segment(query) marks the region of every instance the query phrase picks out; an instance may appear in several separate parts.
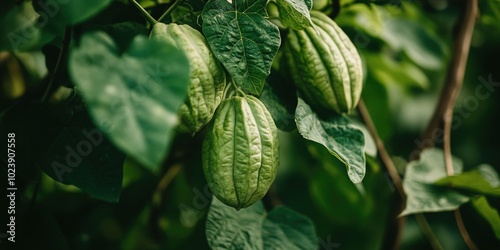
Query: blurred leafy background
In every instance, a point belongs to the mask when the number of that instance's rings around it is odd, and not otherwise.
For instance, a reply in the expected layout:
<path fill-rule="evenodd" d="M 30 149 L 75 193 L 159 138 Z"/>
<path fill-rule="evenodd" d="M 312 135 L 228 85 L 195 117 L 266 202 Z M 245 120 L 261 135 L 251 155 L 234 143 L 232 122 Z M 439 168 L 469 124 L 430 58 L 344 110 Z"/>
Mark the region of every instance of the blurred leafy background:
<path fill-rule="evenodd" d="M 120 201 L 114 204 L 93 198 L 74 187 L 60 184 L 31 165 L 29 169 L 17 169 L 17 185 L 22 198 L 17 207 L 17 249 L 208 249 L 205 233 L 205 219 L 211 198 L 202 174 L 201 161 L 201 138 L 195 136 L 187 146 L 183 144 L 189 139 L 179 134 L 174 141 L 171 154 L 176 154 L 176 148 L 190 148 L 179 156 L 164 173 L 154 174 L 128 158 L 123 166 L 123 180 Z M 418 145 L 417 139 L 430 119 L 442 86 L 452 51 L 452 38 L 455 33 L 454 25 L 463 7 L 463 1 L 436 0 L 422 1 L 344 1 L 338 2 L 338 9 L 326 9 L 349 36 L 361 53 L 366 73 L 363 97 L 379 132 L 401 173 L 412 152 Z M 367 174 L 362 184 L 354 185 L 347 177 L 344 166 L 324 148 L 316 144 L 304 141 L 296 131 L 280 133 L 282 163 L 272 192 L 282 203 L 311 218 L 315 224 L 321 249 L 380 249 L 382 245 L 393 188 L 385 171 L 376 159 L 367 157 Z M 500 171 L 500 121 L 497 117 L 500 104 L 500 88 L 493 86 L 487 98 L 478 98 L 476 90 L 484 78 L 500 83 L 500 1 L 496 0 L 479 1 L 480 14 L 476 24 L 462 92 L 457 102 L 452 138 L 452 153 L 462 159 L 466 170 L 487 162 Z M 33 50 L 26 52 L 0 52 L 0 107 L 3 113 L 21 98 L 40 96 L 47 81 L 47 75 L 54 67 L 53 51 L 59 48 L 63 39 L 59 31 L 41 33 L 36 38 L 45 41 L 45 36 L 56 38 L 43 47 L 35 45 Z M 125 1 L 114 1 L 97 15 L 75 27 L 77 33 L 87 29 L 100 29 L 111 33 L 116 32 L 124 36 L 122 48 L 126 47 L 130 37 L 118 31 L 120 22 L 131 21 L 142 23 L 142 17 Z M 462 209 L 465 224 L 476 244 L 482 249 L 498 249 L 499 243 L 487 222 L 474 212 L 470 204 L 465 204 Z M 432 228 L 445 249 L 466 249 L 450 213 L 427 213 Z M 5 40 L 7 27 L 24 24 L 36 16 L 30 1 L 8 1 L 0 3 L 0 33 Z M 422 234 L 413 217 L 409 216 L 403 232 L 401 249 L 429 249 L 430 245 Z M 129 36 L 147 32 L 139 25 L 128 24 L 124 30 L 130 31 Z M 67 74 L 58 75 L 59 84 L 71 87 L 71 80 Z M 171 1 L 145 1 L 139 2 L 149 8 Z M 34 133 L 32 140 L 44 140 L 42 129 Z M 7 173 L 2 170 L 1 187 L 7 186 Z M 500 208 L 500 199 L 489 199 L 493 207 Z M 37 152 L 25 152 L 19 156 L 29 158 Z M 54 97 L 63 99 L 67 94 L 61 90 Z M 38 122 L 34 117 L 26 117 L 24 123 Z M 266 198 L 265 204 L 268 208 L 273 201 Z M 164 8 L 153 9 L 153 13 L 161 13 Z M 10 41 L 1 40 L 2 49 Z M 2 199 L 2 208 L 7 207 L 7 200 Z"/>

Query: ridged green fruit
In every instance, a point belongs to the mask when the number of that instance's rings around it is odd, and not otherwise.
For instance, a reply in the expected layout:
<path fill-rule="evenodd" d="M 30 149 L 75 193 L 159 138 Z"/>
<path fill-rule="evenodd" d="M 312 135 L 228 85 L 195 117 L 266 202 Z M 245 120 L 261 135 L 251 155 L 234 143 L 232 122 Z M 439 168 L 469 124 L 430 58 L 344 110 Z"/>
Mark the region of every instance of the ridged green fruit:
<path fill-rule="evenodd" d="M 303 95 L 307 103 L 314 107 L 334 111 L 338 113 L 348 113 L 356 107 L 359 101 L 362 90 L 362 85 L 363 73 L 361 60 L 356 48 L 339 26 L 327 16 L 321 12 L 317 11 L 310 11 L 313 26 L 302 30 L 290 30 L 287 41 L 284 46 L 284 53 L 290 73 L 295 84 Z"/>
<path fill-rule="evenodd" d="M 279 163 L 279 150 L 278 131 L 270 114 L 261 101 L 252 96 L 235 96 L 223 101 L 217 109 L 212 127 L 203 141 L 203 148 L 202 161 L 204 173 L 210 189 L 217 198 L 224 203 L 237 209 L 248 207 L 262 198 L 267 192 L 275 177 Z"/>
<path fill-rule="evenodd" d="M 179 109 L 180 124 L 178 128 L 179 132 L 195 134 L 198 131 L 211 120 L 217 107 L 223 99 L 224 89 L 226 85 L 226 78 L 224 70 L 220 63 L 215 57 L 209 48 L 207 41 L 201 33 L 188 25 L 169 24 L 157 23 L 153 28 L 150 37 L 160 37 L 168 40 L 185 52 L 190 64 L 190 80 L 188 93 L 188 97 L 183 105 Z"/>

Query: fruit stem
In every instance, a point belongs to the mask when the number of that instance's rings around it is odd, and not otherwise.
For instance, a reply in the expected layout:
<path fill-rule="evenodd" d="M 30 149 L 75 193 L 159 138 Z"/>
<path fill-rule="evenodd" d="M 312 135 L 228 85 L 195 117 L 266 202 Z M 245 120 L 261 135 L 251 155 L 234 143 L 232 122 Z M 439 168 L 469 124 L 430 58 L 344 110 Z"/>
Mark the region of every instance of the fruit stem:
<path fill-rule="evenodd" d="M 224 98 L 228 98 L 228 94 L 230 89 L 231 89 L 231 85 L 226 85 L 223 95 Z"/>
<path fill-rule="evenodd" d="M 176 7 L 181 4 L 184 0 L 176 0 L 162 15 L 158 20 L 158 22 L 160 22 L 167 16 L 171 14 Z"/>
<path fill-rule="evenodd" d="M 137 8 L 141 14 L 152 26 L 156 24 L 158 22 L 135 0 L 129 0 L 129 2 Z"/>
<path fill-rule="evenodd" d="M 234 80 L 235 79 L 231 79 L 231 83 L 234 88 L 240 95 L 244 97 L 245 96 L 247 95 L 236 85 L 236 84 Z"/>

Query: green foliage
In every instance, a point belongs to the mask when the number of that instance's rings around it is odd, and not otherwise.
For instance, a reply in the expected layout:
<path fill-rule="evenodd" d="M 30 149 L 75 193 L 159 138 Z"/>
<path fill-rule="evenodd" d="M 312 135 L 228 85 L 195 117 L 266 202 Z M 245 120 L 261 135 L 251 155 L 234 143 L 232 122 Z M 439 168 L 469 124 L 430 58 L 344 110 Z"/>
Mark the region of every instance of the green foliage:
<path fill-rule="evenodd" d="M 312 4 L 311 0 L 277 0 L 277 4 L 280 15 L 280 18 L 283 24 L 289 26 L 294 29 L 303 29 L 312 26 L 311 18 L 309 12 L 312 8 Z"/>
<path fill-rule="evenodd" d="M 97 14 L 112 2 L 111 0 L 93 0 L 89 1 L 79 0 L 64 1 L 42 0 L 38 1 L 33 1 L 33 6 L 24 0 L 20 5 L 13 7 L 1 21 L 2 24 L 9 24 L 5 27 L 1 31 L 0 50 L 25 50 L 39 48 L 46 43 L 55 37 L 62 34 L 67 26 L 74 25 L 82 22 Z"/>
<path fill-rule="evenodd" d="M 442 66 L 442 60 L 445 56 L 445 53 L 436 35 L 426 30 L 419 24 L 413 21 L 395 19 L 383 29 L 381 38 L 393 49 L 397 51 L 402 51 L 413 62 L 423 68 L 437 70 Z"/>
<path fill-rule="evenodd" d="M 272 71 L 265 84 L 259 98 L 264 104 L 272 116 L 275 123 L 278 128 L 279 129 L 286 132 L 290 132 L 296 129 L 294 118 L 295 110 L 297 103 L 297 96 L 294 89 L 286 85 L 286 80 L 281 78 L 277 72 Z"/>
<path fill-rule="evenodd" d="M 184 54 L 165 40 L 148 40 L 144 37 L 137 37 L 132 43 L 128 51 L 122 55 L 117 54 L 116 46 L 110 37 L 102 33 L 93 33 L 83 37 L 79 47 L 72 52 L 70 59 L 70 71 L 76 86 L 82 92 L 94 121 L 116 146 L 146 166 L 152 169 L 157 169 L 161 164 L 173 138 L 172 131 L 177 124 L 177 110 L 187 94 L 187 86 L 189 75 L 189 65 Z"/>
<path fill-rule="evenodd" d="M 112 0 L 84 0 L 58 1 L 43 0 L 34 2 L 34 7 L 36 11 L 40 16 L 38 21 L 40 26 L 43 26 L 43 30 L 49 32 L 56 34 L 62 33 L 67 26 L 79 23 L 95 15 L 112 2 Z"/>
<path fill-rule="evenodd" d="M 385 85 L 401 85 L 406 88 L 427 89 L 430 84 L 428 78 L 423 71 L 414 64 L 408 61 L 403 61 L 399 62 L 388 53 L 367 53 L 363 54 L 367 64 L 372 65 L 377 64 L 381 67 L 372 67 L 368 70 L 373 77 Z"/>
<path fill-rule="evenodd" d="M 209 0 L 205 6 L 201 16 L 203 19 L 203 32 L 207 39 L 215 55 L 223 64 L 235 81 L 237 85 L 250 94 L 259 95 L 263 87 L 265 78 L 269 75 L 272 62 L 276 54 L 281 41 L 279 33 L 278 27 L 266 19 L 267 15 L 265 10 L 266 0 L 260 0 L 255 1 L 247 0 L 235 0 L 232 4 L 225 0 Z"/>
<path fill-rule="evenodd" d="M 436 182 L 437 185 L 448 186 L 458 189 L 461 189 L 473 192 L 474 193 L 495 196 L 500 196 L 500 181 L 497 172 L 489 165 L 484 164 L 477 167 L 476 169 L 462 173 L 458 175 L 449 176 L 441 179 Z"/>
<path fill-rule="evenodd" d="M 355 249 L 393 249 L 397 234 L 402 232 L 400 249 L 431 249 L 430 242 L 440 241 L 447 248 L 466 249 L 450 210 L 459 209 L 471 239 L 481 249 L 489 249 L 500 240 L 500 181 L 498 171 L 500 134 L 495 113 L 499 105 L 498 76 L 500 6 L 497 0 L 480 1 L 464 82 L 455 106 L 451 132 L 452 174 L 446 172 L 442 127 L 435 127 L 435 137 L 419 139 L 442 95 L 454 90 L 441 84 L 448 76 L 458 31 L 456 24 L 465 5 L 460 1 L 444 1 L 220 0 L 87 0 L 8 0 L 0 2 L 0 133 L 1 187 L 15 186 L 15 212 L 0 212 L 4 227 L 15 215 L 16 243 L 12 243 L 0 234 L 0 249 Z M 424 212 L 430 226 L 419 229 L 411 215 L 402 228 L 395 227 L 397 218 Z M 398 173 L 408 200 L 403 205 L 396 189 Z M 0 206 L 10 209 L 13 199 L 3 195 Z M 391 159 L 399 172 L 388 174 Z M 360 95 L 368 113 L 357 106 Z M 321 107 L 320 102 L 344 107 Z"/>
<path fill-rule="evenodd" d="M 298 131 L 304 138 L 321 144 L 327 148 L 330 152 L 334 156 L 344 163 L 347 169 L 348 175 L 352 182 L 357 183 L 361 182 L 365 174 L 365 164 L 364 145 L 365 139 L 362 131 L 351 123 L 348 118 L 338 115 L 326 120 L 321 120 L 302 99 L 299 98 L 295 116 Z"/>
<path fill-rule="evenodd" d="M 472 200 L 472 202 L 473 206 L 476 210 L 482 217 L 488 221 L 493 230 L 495 234 L 497 239 L 500 239 L 500 216 L 497 210 L 490 205 L 487 200 L 485 196 L 480 196 Z"/>
<path fill-rule="evenodd" d="M 255 204 L 238 212 L 228 207 L 214 197 L 208 215 L 206 229 L 207 239 L 211 248 L 216 249 L 314 249 L 317 245 L 316 233 L 312 222 L 306 217 L 286 207 L 277 207 L 268 213 L 266 213 L 261 202 Z"/>
<path fill-rule="evenodd" d="M 20 50 L 38 46 L 51 40 L 55 36 L 52 34 L 44 34 L 41 30 L 36 27 L 36 22 L 32 19 L 36 19 L 36 13 L 34 10 L 32 5 L 28 2 L 24 2 L 16 6 L 13 6 L 9 9 L 5 8 L 6 13 L 1 15 L 0 22 L 0 50 Z"/>
<path fill-rule="evenodd" d="M 417 213 L 428 212 L 451 211 L 470 200 L 469 196 L 464 195 L 456 191 L 436 186 L 435 182 L 446 176 L 446 169 L 443 151 L 438 149 L 428 149 L 422 152 L 419 161 L 409 162 L 405 175 L 404 184 L 404 188 L 407 195 L 407 200 L 406 207 L 401 215 L 405 215 Z M 453 167 L 454 173 L 461 173 L 463 168 L 461 160 L 453 157 Z"/>

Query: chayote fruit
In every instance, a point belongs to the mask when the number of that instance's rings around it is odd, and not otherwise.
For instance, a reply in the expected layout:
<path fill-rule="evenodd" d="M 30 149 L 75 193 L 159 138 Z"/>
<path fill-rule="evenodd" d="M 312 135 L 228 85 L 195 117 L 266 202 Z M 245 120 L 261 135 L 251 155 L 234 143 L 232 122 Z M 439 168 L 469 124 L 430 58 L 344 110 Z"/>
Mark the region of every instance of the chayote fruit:
<path fill-rule="evenodd" d="M 188 97 L 183 105 L 179 108 L 180 123 L 178 130 L 181 132 L 194 134 L 198 131 L 211 120 L 217 107 L 223 99 L 224 90 L 226 85 L 226 78 L 224 70 L 220 62 L 216 59 L 211 51 L 205 38 L 200 32 L 188 25 L 169 24 L 157 23 L 153 28 L 150 37 L 159 37 L 168 40 L 185 52 L 190 64 L 190 80 L 188 93 Z"/>
<path fill-rule="evenodd" d="M 303 95 L 306 101 L 315 108 L 334 111 L 338 113 L 348 113 L 356 107 L 359 101 L 361 95 L 363 82 L 363 71 L 360 57 L 355 47 L 346 35 L 337 24 L 326 15 L 318 11 L 311 11 L 310 13 L 313 26 L 302 30 L 290 30 L 287 41 L 284 46 L 284 55 L 293 81 Z"/>
<path fill-rule="evenodd" d="M 279 163 L 279 152 L 278 131 L 270 114 L 261 101 L 252 96 L 235 96 L 223 101 L 217 109 L 212 127 L 204 139 L 202 159 L 204 173 L 212 193 L 222 202 L 237 209 L 248 207 L 262 198 L 267 192 L 275 177 Z"/>

